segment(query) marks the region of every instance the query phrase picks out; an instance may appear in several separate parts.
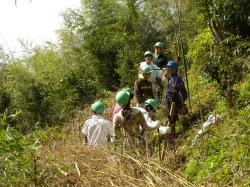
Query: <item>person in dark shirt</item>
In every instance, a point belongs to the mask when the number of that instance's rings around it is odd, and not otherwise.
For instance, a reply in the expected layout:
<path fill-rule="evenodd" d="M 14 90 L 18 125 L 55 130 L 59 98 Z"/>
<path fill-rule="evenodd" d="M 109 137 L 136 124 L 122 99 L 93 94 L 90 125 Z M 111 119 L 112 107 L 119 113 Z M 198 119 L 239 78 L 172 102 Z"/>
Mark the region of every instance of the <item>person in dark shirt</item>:
<path fill-rule="evenodd" d="M 161 69 L 164 67 L 166 67 L 168 62 L 167 56 L 164 54 L 164 50 L 163 45 L 161 42 L 157 42 L 153 47 L 155 52 L 154 55 L 153 63 Z"/>
<path fill-rule="evenodd" d="M 142 77 L 138 77 L 140 78 L 135 82 L 134 89 L 135 96 L 137 104 L 137 106 L 142 107 L 144 107 L 144 102 L 148 99 L 153 98 L 153 92 L 152 83 L 148 80 L 152 71 L 153 70 L 149 67 L 147 66 L 142 69 Z"/>
<path fill-rule="evenodd" d="M 172 121 L 173 134 L 175 131 L 175 126 L 176 122 L 178 119 L 178 114 L 184 114 L 188 111 L 187 110 L 184 104 L 184 103 L 187 99 L 188 98 L 187 91 L 185 87 L 184 83 L 180 76 L 178 74 L 178 65 L 176 61 L 169 61 L 167 65 L 168 71 L 168 79 L 167 90 L 166 102 L 165 104 L 168 115 L 173 101 L 176 105 L 176 109 L 174 113 L 174 118 Z"/>

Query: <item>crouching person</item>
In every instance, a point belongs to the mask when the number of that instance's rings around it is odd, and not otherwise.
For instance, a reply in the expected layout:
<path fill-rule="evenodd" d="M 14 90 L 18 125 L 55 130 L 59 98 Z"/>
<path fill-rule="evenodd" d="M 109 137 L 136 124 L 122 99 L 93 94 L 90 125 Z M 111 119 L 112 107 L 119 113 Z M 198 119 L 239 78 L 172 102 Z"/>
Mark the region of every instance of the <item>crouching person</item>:
<path fill-rule="evenodd" d="M 160 126 L 160 121 L 158 120 L 157 119 L 155 114 L 158 106 L 158 102 L 154 99 L 147 99 L 144 104 L 144 108 L 138 107 L 136 107 L 143 115 L 145 119 L 149 130 L 147 131 L 143 134 L 146 144 L 147 152 L 147 156 L 151 156 L 153 154 L 154 148 L 156 144 L 157 140 L 157 132 Z"/>
<path fill-rule="evenodd" d="M 91 105 L 91 110 L 92 108 L 93 115 L 87 120 L 86 121 L 82 130 L 85 139 L 85 143 L 91 146 L 102 146 L 111 143 L 112 137 L 114 132 L 112 124 L 110 121 L 105 119 L 102 115 L 104 111 L 104 105 L 102 102 L 98 101 Z"/>
<path fill-rule="evenodd" d="M 115 142 L 125 144 L 125 146 L 129 146 L 130 148 L 135 147 L 142 147 L 143 144 L 144 146 L 142 132 L 145 132 L 147 129 L 147 124 L 142 113 L 137 108 L 133 107 L 130 106 L 130 93 L 126 91 L 121 91 L 117 93 L 116 98 L 116 102 L 123 108 L 114 116 L 113 120 L 113 124 L 115 132 Z M 124 131 L 124 134 L 121 132 Z"/>

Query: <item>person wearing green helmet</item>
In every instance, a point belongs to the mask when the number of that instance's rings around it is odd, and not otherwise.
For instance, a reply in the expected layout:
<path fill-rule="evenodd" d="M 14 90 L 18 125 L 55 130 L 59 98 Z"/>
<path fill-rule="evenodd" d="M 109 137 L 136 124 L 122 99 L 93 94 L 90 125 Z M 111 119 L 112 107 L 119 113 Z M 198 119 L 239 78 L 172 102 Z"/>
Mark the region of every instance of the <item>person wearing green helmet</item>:
<path fill-rule="evenodd" d="M 112 115 L 112 120 L 114 117 L 122 108 L 118 103 L 116 103 L 113 110 Z M 133 92 L 132 92 L 131 88 L 124 88 L 123 91 L 125 91 L 129 92 L 130 96 L 130 100 L 132 100 L 134 96 Z"/>
<path fill-rule="evenodd" d="M 113 125 L 115 133 L 115 134 L 114 138 L 117 143 L 120 139 L 123 143 L 134 146 L 139 146 L 144 145 L 142 141 L 143 139 L 142 132 L 148 131 L 147 130 L 148 126 L 142 113 L 137 108 L 133 107 L 131 107 L 130 102 L 131 98 L 129 92 L 122 90 L 116 94 L 116 102 L 123 108 L 114 116 L 113 121 Z M 122 133 L 122 129 L 124 130 L 125 134 L 125 143 L 121 138 Z"/>
<path fill-rule="evenodd" d="M 156 111 L 158 108 L 159 104 L 157 100 L 153 99 L 149 99 L 145 101 L 145 105 L 144 108 L 138 107 L 134 107 L 137 109 L 142 113 L 147 123 L 148 128 L 149 130 L 144 133 L 143 136 L 147 146 L 147 155 L 151 156 L 157 143 L 157 140 L 162 139 L 163 139 L 163 137 L 166 133 L 170 133 L 170 127 L 162 126 L 161 127 L 160 122 L 157 118 L 156 115 Z"/>
<path fill-rule="evenodd" d="M 147 67 L 143 67 L 141 70 L 142 77 L 139 77 L 138 80 L 136 80 L 134 87 L 134 91 L 137 104 L 137 106 L 143 107 L 146 100 L 150 98 L 153 98 L 153 90 L 152 83 L 148 80 L 152 71 L 152 69 L 150 67 L 146 66 Z"/>
<path fill-rule="evenodd" d="M 101 146 L 109 144 L 111 142 L 111 138 L 113 137 L 114 132 L 112 124 L 110 121 L 105 119 L 102 115 L 104 111 L 104 107 L 105 108 L 103 103 L 99 101 L 97 101 L 91 105 L 92 113 L 93 113 L 92 116 L 88 119 L 86 121 L 82 130 L 82 132 L 84 135 L 85 139 L 85 143 L 91 146 Z"/>
<path fill-rule="evenodd" d="M 159 101 L 161 97 L 162 89 L 163 85 L 162 84 L 162 70 L 154 64 L 153 63 L 153 53 L 150 51 L 146 51 L 144 54 L 144 59 L 146 60 L 140 63 L 140 68 L 142 69 L 146 67 L 150 67 L 152 70 L 151 75 L 150 73 L 149 82 L 150 80 L 152 84 L 153 94 L 155 99 Z M 142 74 L 139 74 L 139 78 L 141 75 Z"/>
<path fill-rule="evenodd" d="M 144 104 L 144 108 L 140 107 L 133 107 L 139 110 L 143 114 L 148 126 L 151 130 L 159 128 L 158 127 L 160 122 L 157 120 L 156 119 L 155 113 L 158 107 L 158 103 L 157 100 L 153 99 L 150 99 L 146 100 Z"/>
<path fill-rule="evenodd" d="M 166 67 L 167 63 L 168 63 L 168 59 L 164 53 L 164 47 L 162 42 L 156 42 L 153 47 L 155 52 L 154 54 L 154 58 L 153 63 L 161 69 L 164 67 Z"/>

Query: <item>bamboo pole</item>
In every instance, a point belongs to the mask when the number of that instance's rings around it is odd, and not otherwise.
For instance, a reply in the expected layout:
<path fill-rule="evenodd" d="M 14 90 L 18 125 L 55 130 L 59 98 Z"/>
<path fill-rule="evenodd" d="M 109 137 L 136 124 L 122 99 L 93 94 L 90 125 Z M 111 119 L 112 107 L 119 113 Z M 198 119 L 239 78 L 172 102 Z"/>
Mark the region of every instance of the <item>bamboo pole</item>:
<path fill-rule="evenodd" d="M 172 127 L 173 123 L 173 119 L 175 112 L 176 108 L 176 104 L 177 103 L 173 102 L 172 101 L 170 110 L 169 114 L 169 118 L 168 123 L 167 127 L 168 126 Z M 170 134 L 166 133 L 164 139 L 164 146 L 162 150 L 161 159 L 162 162 L 164 160 L 167 147 L 169 141 L 168 137 L 169 139 L 169 135 Z M 171 127 L 171 131 L 173 130 Z M 172 131 L 171 133 L 173 133 Z"/>

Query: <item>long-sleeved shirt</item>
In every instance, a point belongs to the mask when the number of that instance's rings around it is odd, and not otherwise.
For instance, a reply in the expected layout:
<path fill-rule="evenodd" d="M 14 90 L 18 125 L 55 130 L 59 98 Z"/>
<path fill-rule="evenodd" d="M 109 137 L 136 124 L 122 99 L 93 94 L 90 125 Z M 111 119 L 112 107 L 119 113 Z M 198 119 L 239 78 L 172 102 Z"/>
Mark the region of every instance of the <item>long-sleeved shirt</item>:
<path fill-rule="evenodd" d="M 140 68 L 142 69 L 146 67 L 150 67 L 153 70 L 150 75 L 149 80 L 152 84 L 153 93 L 155 97 L 158 96 L 158 90 L 161 89 L 162 85 L 161 86 L 162 74 L 162 70 L 158 69 L 160 68 L 154 64 L 153 65 L 153 61 L 151 64 L 147 64 L 147 61 L 146 63 L 145 61 L 140 63 Z M 141 76 L 140 73 L 139 76 Z M 157 80 L 158 78 L 158 82 Z"/>
<path fill-rule="evenodd" d="M 110 142 L 108 140 L 112 137 L 113 137 L 114 132 L 113 127 L 111 122 L 105 119 L 100 115 L 92 115 L 85 123 L 83 127 L 82 132 L 87 138 L 88 141 L 88 145 L 96 146 L 101 145 L 106 145 Z"/>
<path fill-rule="evenodd" d="M 172 101 L 176 103 L 177 107 L 181 107 L 188 96 L 187 97 L 187 92 L 183 81 L 180 76 L 176 73 L 176 74 L 171 75 L 168 77 L 167 94 L 167 99 Z"/>
<path fill-rule="evenodd" d="M 166 56 L 167 55 L 161 54 L 155 54 L 154 56 L 153 63 L 161 69 L 166 66 L 167 66 L 168 60 Z"/>
<path fill-rule="evenodd" d="M 153 91 L 152 84 L 149 80 L 143 79 L 139 79 L 135 82 L 134 89 L 135 96 L 137 103 L 143 103 L 148 99 L 153 98 Z"/>
<path fill-rule="evenodd" d="M 143 115 L 139 110 L 133 107 L 131 109 L 129 118 L 127 120 L 122 114 L 122 113 L 124 109 L 120 110 L 114 117 L 113 121 L 113 125 L 115 132 L 115 137 L 118 138 L 117 132 L 122 129 L 124 129 L 127 141 L 127 143 L 130 145 L 136 145 L 141 136 L 141 128 L 145 131 L 148 129 L 147 124 Z"/>

